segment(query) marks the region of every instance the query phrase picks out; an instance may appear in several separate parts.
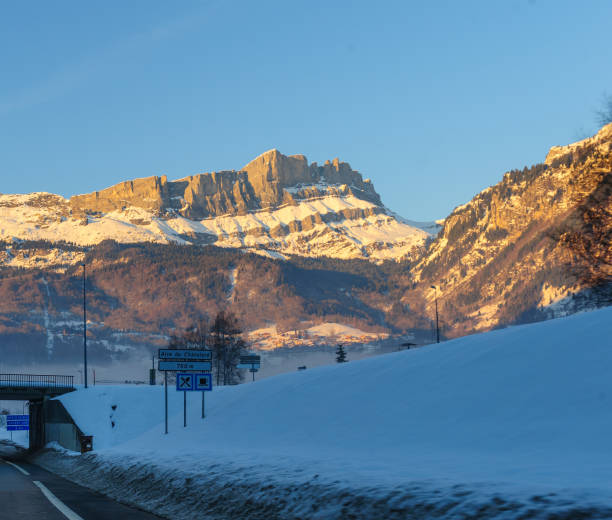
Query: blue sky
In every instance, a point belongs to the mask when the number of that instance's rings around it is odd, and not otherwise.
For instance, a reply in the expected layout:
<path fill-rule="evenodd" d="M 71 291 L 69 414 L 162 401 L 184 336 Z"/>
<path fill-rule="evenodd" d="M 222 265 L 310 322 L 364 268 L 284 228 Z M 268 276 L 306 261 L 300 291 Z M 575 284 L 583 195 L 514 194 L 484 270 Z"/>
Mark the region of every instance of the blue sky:
<path fill-rule="evenodd" d="M 239 168 L 264 151 L 274 147 L 286 154 L 302 153 L 318 163 L 338 156 L 371 179 L 387 206 L 410 219 L 425 220 L 443 217 L 482 189 L 497 182 L 505 171 L 542 161 L 550 146 L 571 142 L 596 132 L 594 111 L 600 106 L 604 92 L 612 93 L 611 1 L 580 2 L 544 0 L 395 2 L 268 1 L 90 2 L 0 2 L 0 193 L 47 191 L 66 195 L 93 191 L 131 178 L 165 174 L 172 180 L 198 172 Z"/>

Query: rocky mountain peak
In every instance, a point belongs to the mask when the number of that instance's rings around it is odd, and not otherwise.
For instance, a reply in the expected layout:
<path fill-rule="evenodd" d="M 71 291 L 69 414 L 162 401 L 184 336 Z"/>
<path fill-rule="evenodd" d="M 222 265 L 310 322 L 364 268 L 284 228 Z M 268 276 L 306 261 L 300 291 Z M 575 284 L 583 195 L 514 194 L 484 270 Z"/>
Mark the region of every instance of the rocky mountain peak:
<path fill-rule="evenodd" d="M 335 159 L 319 167 L 316 162 L 309 165 L 305 155 L 284 155 L 276 149 L 272 149 L 255 158 L 239 171 L 232 170 L 198 174 L 174 181 L 168 181 L 166 176 L 155 176 L 123 182 L 109 188 L 89 194 L 73 196 L 69 201 L 74 212 L 83 214 L 104 213 L 134 207 L 152 211 L 158 214 L 178 213 L 185 217 L 199 219 L 229 214 L 234 215 L 293 202 L 297 192 L 286 188 L 318 186 L 318 193 L 306 189 L 300 196 L 320 196 L 321 185 L 336 185 L 345 186 L 344 193 L 349 191 L 356 197 L 381 205 L 380 198 L 370 182 L 365 182 L 359 172 L 352 170 L 349 164 Z"/>

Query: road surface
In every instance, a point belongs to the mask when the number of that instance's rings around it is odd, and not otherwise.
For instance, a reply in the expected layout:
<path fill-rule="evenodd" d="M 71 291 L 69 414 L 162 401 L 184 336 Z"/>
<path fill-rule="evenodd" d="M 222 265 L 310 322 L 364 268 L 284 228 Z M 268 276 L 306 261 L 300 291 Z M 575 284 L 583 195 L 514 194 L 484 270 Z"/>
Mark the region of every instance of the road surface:
<path fill-rule="evenodd" d="M 24 460 L 23 451 L 0 442 L 0 519 L 82 520 L 161 520 L 156 516 L 121 504 L 111 499 L 68 481 Z"/>

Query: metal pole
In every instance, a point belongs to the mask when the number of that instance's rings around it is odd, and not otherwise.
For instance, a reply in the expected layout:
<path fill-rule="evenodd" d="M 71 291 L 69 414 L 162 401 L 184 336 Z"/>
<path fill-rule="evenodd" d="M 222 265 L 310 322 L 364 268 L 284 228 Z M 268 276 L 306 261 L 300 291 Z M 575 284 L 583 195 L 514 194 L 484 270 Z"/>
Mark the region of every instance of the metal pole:
<path fill-rule="evenodd" d="M 439 317 L 438 313 L 437 294 L 435 299 L 436 317 L 436 333 L 437 343 L 441 342 L 440 341 L 439 328 Z"/>
<path fill-rule="evenodd" d="M 185 391 L 183 391 L 184 397 L 184 426 L 185 428 L 187 424 L 186 417 L 186 396 L 187 392 Z"/>
<path fill-rule="evenodd" d="M 83 268 L 83 335 L 84 357 L 84 387 L 87 388 L 88 387 L 87 380 L 87 352 L 86 329 L 86 264 L 84 263 L 82 264 Z"/>
<path fill-rule="evenodd" d="M 205 418 L 205 393 L 206 392 L 202 391 L 202 408 L 201 417 L 202 419 Z"/>
<path fill-rule="evenodd" d="M 167 375 L 167 371 L 164 371 L 164 377 L 165 399 L 165 434 L 168 434 L 168 386 Z"/>
<path fill-rule="evenodd" d="M 435 292 L 434 291 L 435 301 L 436 322 L 436 340 L 438 344 L 440 342 L 439 327 L 439 317 L 438 313 L 437 294 L 437 287 L 432 285 L 431 288 L 433 288 Z"/>
<path fill-rule="evenodd" d="M 254 383 L 255 379 L 255 372 L 253 369 L 252 374 L 252 380 Z"/>

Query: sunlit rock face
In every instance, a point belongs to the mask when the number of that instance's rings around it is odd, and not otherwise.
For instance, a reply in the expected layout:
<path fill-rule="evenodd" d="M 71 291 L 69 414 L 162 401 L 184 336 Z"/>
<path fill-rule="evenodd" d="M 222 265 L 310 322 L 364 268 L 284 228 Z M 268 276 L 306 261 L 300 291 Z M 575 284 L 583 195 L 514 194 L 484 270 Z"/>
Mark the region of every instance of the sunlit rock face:
<path fill-rule="evenodd" d="M 350 165 L 335 159 L 319 167 L 316 163 L 308 164 L 306 157 L 302 155 L 286 156 L 274 149 L 259 156 L 239 171 L 226 171 L 198 174 L 175 181 L 168 181 L 166 176 L 156 176 L 123 182 L 101 191 L 71 197 L 70 204 L 75 212 L 89 213 L 122 210 L 131 206 L 158 212 L 173 211 L 187 218 L 200 219 L 226 215 L 243 214 L 250 210 L 275 207 L 311 197 L 324 195 L 328 189 L 335 186 L 342 187 L 342 192 L 381 206 L 381 200 L 370 182 L 364 181 L 359 173 L 351 169 Z"/>
<path fill-rule="evenodd" d="M 396 260 L 414 256 L 432 231 L 426 231 L 388 211 L 383 205 L 371 182 L 365 179 L 348 164 L 335 159 L 320 166 L 316 163 L 309 164 L 304 155 L 286 156 L 274 149 L 260 155 L 241 169 L 198 174 L 170 182 L 165 175 L 127 181 L 94 193 L 73 196 L 68 201 L 58 196 L 47 195 L 48 204 L 33 204 L 34 198 L 40 199 L 41 194 L 6 196 L 0 203 L 17 209 L 5 211 L 1 237 L 56 241 L 62 240 L 82 245 L 92 245 L 109 238 L 123 243 L 144 242 L 207 244 L 306 256 L 327 256 L 341 258 L 362 258 L 378 262 L 388 259 Z M 34 221 L 40 225 L 23 225 Z"/>
<path fill-rule="evenodd" d="M 607 244 L 596 238 L 593 247 L 600 248 L 600 258 L 612 261 L 609 241 L 612 210 L 612 124 L 608 124 L 592 137 L 570 145 L 551 148 L 544 163 L 506 173 L 500 182 L 484 190 L 467 203 L 456 208 L 444 221 L 442 230 L 413 270 L 413 275 L 420 285 L 405 296 L 406 302 L 426 302 L 424 312 L 432 314 L 436 285 L 447 330 L 458 334 L 573 312 L 583 306 L 605 304 L 605 295 L 580 297 L 591 289 L 580 274 L 594 267 L 585 264 L 585 260 L 560 244 L 556 238 L 563 229 L 575 229 L 582 235 L 608 238 Z M 603 279 L 611 264 L 602 261 L 598 268 Z M 591 214 L 604 215 L 600 220 L 592 220 Z M 608 301 L 612 301 L 612 290 L 608 288 Z"/>

